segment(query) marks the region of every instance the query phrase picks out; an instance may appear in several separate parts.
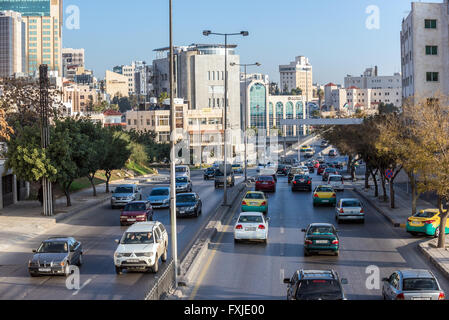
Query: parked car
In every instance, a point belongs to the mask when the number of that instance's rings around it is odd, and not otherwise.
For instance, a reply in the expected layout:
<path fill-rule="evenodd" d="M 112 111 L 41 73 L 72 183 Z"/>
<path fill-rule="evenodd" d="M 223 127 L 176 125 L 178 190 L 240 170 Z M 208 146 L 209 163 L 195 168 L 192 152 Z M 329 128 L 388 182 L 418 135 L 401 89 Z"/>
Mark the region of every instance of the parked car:
<path fill-rule="evenodd" d="M 187 176 L 190 180 L 190 170 L 189 166 L 185 165 L 180 165 L 175 167 L 175 173 L 176 177 L 181 176 Z"/>
<path fill-rule="evenodd" d="M 176 193 L 185 192 L 192 192 L 192 183 L 188 177 L 186 176 L 179 176 L 175 178 L 176 186 Z"/>
<path fill-rule="evenodd" d="M 327 184 L 332 186 L 336 191 L 344 191 L 344 180 L 343 176 L 339 175 L 330 174 L 328 177 Z"/>
<path fill-rule="evenodd" d="M 216 170 L 215 175 L 215 189 L 217 189 L 221 186 L 224 186 L 225 181 L 224 166 L 220 166 L 220 168 Z M 226 180 L 227 186 L 234 187 L 235 183 L 235 177 L 234 173 L 230 167 L 229 165 L 226 176 Z"/>
<path fill-rule="evenodd" d="M 70 266 L 74 265 L 81 266 L 83 262 L 83 250 L 81 242 L 72 237 L 53 237 L 42 242 L 37 250 L 33 250 L 34 255 L 28 263 L 28 271 L 31 277 L 42 275 L 60 275 L 67 276 L 71 273 Z"/>
<path fill-rule="evenodd" d="M 329 185 L 320 185 L 315 188 L 313 195 L 313 206 L 322 205 L 324 204 L 329 205 L 335 206 L 336 204 L 336 191 Z"/>
<path fill-rule="evenodd" d="M 305 233 L 304 242 L 304 256 L 308 256 L 312 253 L 329 252 L 333 253 L 335 256 L 339 256 L 339 250 L 340 246 L 339 239 L 336 228 L 332 224 L 322 223 L 313 223 L 308 226 L 307 229 L 301 229 Z"/>
<path fill-rule="evenodd" d="M 137 200 L 142 200 L 142 196 L 141 191 L 139 186 L 135 184 L 124 184 L 116 187 L 112 193 L 111 202 L 111 208 L 114 209 L 117 207 L 123 207 L 130 202 Z"/>
<path fill-rule="evenodd" d="M 287 290 L 287 300 L 346 300 L 342 285 L 348 284 L 347 279 L 343 278 L 340 279 L 338 273 L 332 270 L 297 270 L 291 278 L 285 278 L 284 283 L 288 285 Z"/>
<path fill-rule="evenodd" d="M 214 178 L 215 176 L 215 169 L 212 167 L 210 167 L 204 170 L 204 180 L 209 180 Z"/>
<path fill-rule="evenodd" d="M 429 236 L 438 237 L 440 232 L 440 227 L 441 221 L 439 209 L 425 209 L 420 211 L 416 214 L 408 219 L 406 225 L 406 231 L 413 235 L 424 234 Z M 445 230 L 446 234 L 449 234 L 449 218 L 447 221 Z"/>
<path fill-rule="evenodd" d="M 268 228 L 269 218 L 264 217 L 263 213 L 257 212 L 244 212 L 239 215 L 237 222 L 234 227 L 234 241 L 237 242 L 241 240 L 261 240 L 266 244 L 268 241 Z"/>
<path fill-rule="evenodd" d="M 137 222 L 152 221 L 153 219 L 153 210 L 151 205 L 149 201 L 134 201 L 127 204 L 122 210 L 120 216 L 120 224 L 121 226 L 133 224 Z"/>
<path fill-rule="evenodd" d="M 304 175 L 295 175 L 292 185 L 292 190 L 293 192 L 299 190 L 305 190 L 311 192 L 312 190 L 312 179 L 310 176 Z"/>
<path fill-rule="evenodd" d="M 445 294 L 436 278 L 432 272 L 428 270 L 397 270 L 388 278 L 383 279 L 382 295 L 384 300 L 445 300 Z"/>
<path fill-rule="evenodd" d="M 329 175 L 339 175 L 339 172 L 334 168 L 327 167 L 324 171 L 322 175 L 322 181 L 328 181 Z"/>
<path fill-rule="evenodd" d="M 359 221 L 364 224 L 365 220 L 365 214 L 364 209 L 361 202 L 357 199 L 353 198 L 345 198 L 339 200 L 336 209 L 335 218 L 338 223 L 343 220 L 354 220 Z"/>
<path fill-rule="evenodd" d="M 151 222 L 140 222 L 133 225 L 127 229 L 120 240 L 115 240 L 118 246 L 114 254 L 114 261 L 115 269 L 117 274 L 122 274 L 123 270 L 146 271 L 150 270 L 154 273 L 157 273 L 159 269 L 159 258 L 164 262 L 167 260 L 168 235 L 166 230 L 162 223 L 155 221 Z"/>
<path fill-rule="evenodd" d="M 242 201 L 242 206 L 241 208 L 242 212 L 261 212 L 265 214 L 265 216 L 268 212 L 268 200 L 264 193 L 263 192 L 253 191 L 248 191 Z"/>
<path fill-rule="evenodd" d="M 152 189 L 152 190 L 148 198 L 147 199 L 150 203 L 153 209 L 160 208 L 169 208 L 170 204 L 170 188 L 168 187 L 159 187 Z"/>
<path fill-rule="evenodd" d="M 201 199 L 197 193 L 185 193 L 183 194 L 178 194 L 176 197 L 176 213 L 177 217 L 192 216 L 199 217 L 202 213 L 202 203 Z"/>
<path fill-rule="evenodd" d="M 255 186 L 255 191 L 263 191 L 276 192 L 276 183 L 273 177 L 271 176 L 259 176 L 256 181 Z"/>

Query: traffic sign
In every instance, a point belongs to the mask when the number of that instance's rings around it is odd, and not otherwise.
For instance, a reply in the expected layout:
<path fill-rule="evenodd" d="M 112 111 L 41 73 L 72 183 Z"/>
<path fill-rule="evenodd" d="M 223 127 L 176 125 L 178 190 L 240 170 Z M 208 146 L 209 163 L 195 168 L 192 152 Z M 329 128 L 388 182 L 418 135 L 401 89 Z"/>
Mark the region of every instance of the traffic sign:
<path fill-rule="evenodd" d="M 389 179 L 393 178 L 394 174 L 393 170 L 389 169 L 388 168 L 385 172 L 385 175 L 387 179 Z"/>

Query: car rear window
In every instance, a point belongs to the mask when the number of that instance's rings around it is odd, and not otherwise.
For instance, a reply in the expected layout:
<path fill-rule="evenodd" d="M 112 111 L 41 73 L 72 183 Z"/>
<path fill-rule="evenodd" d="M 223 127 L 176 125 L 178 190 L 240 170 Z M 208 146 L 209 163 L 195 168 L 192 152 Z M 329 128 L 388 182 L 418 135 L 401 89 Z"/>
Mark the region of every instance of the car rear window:
<path fill-rule="evenodd" d="M 127 204 L 124 209 L 124 211 L 130 212 L 133 211 L 145 211 L 146 209 L 146 205 L 143 203 L 130 203 L 132 204 Z"/>
<path fill-rule="evenodd" d="M 415 216 L 415 217 L 426 218 L 432 218 L 437 213 L 429 211 L 424 211 L 422 212 L 418 212 Z"/>
<path fill-rule="evenodd" d="M 311 227 L 310 228 L 308 234 L 312 235 L 313 234 L 333 234 L 334 232 L 333 228 L 329 226 L 313 226 Z"/>
<path fill-rule="evenodd" d="M 336 182 L 341 182 L 343 180 L 342 177 L 338 177 L 338 176 L 336 177 L 331 177 L 330 176 L 329 181 Z"/>
<path fill-rule="evenodd" d="M 269 176 L 262 176 L 258 178 L 258 181 L 272 181 L 274 180 L 273 177 Z"/>
<path fill-rule="evenodd" d="M 262 194 L 256 193 L 250 193 L 246 195 L 245 199 L 264 199 L 264 196 Z"/>
<path fill-rule="evenodd" d="M 318 187 L 316 190 L 316 192 L 333 192 L 333 189 L 328 187 Z"/>
<path fill-rule="evenodd" d="M 263 221 L 261 216 L 255 216 L 241 215 L 238 222 L 241 223 L 262 223 Z"/>
<path fill-rule="evenodd" d="M 432 278 L 409 278 L 403 280 L 403 291 L 432 290 L 439 290 L 436 280 Z"/>
<path fill-rule="evenodd" d="M 301 280 L 298 284 L 298 288 L 296 293 L 299 300 L 301 300 L 304 295 L 308 295 L 308 296 L 316 294 L 321 296 L 322 295 L 329 294 L 334 296 L 337 295 L 336 299 L 341 298 L 342 296 L 341 288 L 337 280 L 331 279 L 316 279 L 312 280 Z"/>
<path fill-rule="evenodd" d="M 343 201 L 342 203 L 342 207 L 361 207 L 361 205 L 359 201 L 347 200 L 348 201 Z"/>
<path fill-rule="evenodd" d="M 308 177 L 304 175 L 296 175 L 295 178 L 296 181 L 303 179 L 307 179 Z"/>

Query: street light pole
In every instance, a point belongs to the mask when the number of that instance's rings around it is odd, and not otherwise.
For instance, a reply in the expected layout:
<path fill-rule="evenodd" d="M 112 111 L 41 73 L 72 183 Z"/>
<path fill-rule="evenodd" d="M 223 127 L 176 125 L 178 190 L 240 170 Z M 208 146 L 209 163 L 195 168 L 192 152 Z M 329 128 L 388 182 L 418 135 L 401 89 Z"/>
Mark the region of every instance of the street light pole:
<path fill-rule="evenodd" d="M 175 118 L 176 112 L 174 104 L 174 64 L 173 41 L 173 23 L 172 0 L 169 0 L 169 36 L 170 56 L 169 60 L 170 66 L 169 65 L 170 78 L 170 128 L 171 132 L 170 145 L 171 149 L 170 151 L 171 155 L 170 168 L 170 210 L 172 255 L 174 263 L 174 272 L 175 288 L 178 286 L 178 269 L 177 246 L 176 198 L 175 167 L 176 154 L 175 153 L 176 127 L 176 120 Z"/>
<path fill-rule="evenodd" d="M 225 50 L 225 81 L 224 104 L 224 140 L 223 138 L 224 146 L 224 187 L 223 202 L 223 206 L 227 206 L 227 179 L 228 175 L 227 164 L 227 117 L 228 99 L 227 95 L 228 89 L 228 83 L 227 60 L 227 55 L 228 51 L 227 40 L 228 36 L 238 35 L 247 36 L 250 34 L 246 31 L 242 31 L 239 33 L 215 33 L 208 30 L 203 31 L 203 36 L 208 36 L 212 34 L 215 35 L 219 35 L 224 36 L 225 42 L 224 50 Z"/>
<path fill-rule="evenodd" d="M 261 64 L 257 62 L 256 63 L 250 64 L 240 64 L 232 63 L 229 65 L 234 66 L 244 66 L 245 84 L 245 102 L 244 123 L 244 160 L 245 162 L 244 167 L 245 183 L 247 180 L 247 131 L 248 127 L 247 110 L 248 112 L 247 103 L 247 91 L 248 87 L 247 86 L 247 67 L 250 66 L 261 66 Z M 257 140 L 256 142 L 256 147 L 257 145 Z"/>

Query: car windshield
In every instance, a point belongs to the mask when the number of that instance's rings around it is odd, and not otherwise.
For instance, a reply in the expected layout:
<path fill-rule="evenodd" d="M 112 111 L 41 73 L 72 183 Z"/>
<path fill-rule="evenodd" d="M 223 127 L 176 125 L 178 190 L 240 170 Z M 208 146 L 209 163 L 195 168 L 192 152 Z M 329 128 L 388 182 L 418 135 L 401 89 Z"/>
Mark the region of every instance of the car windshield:
<path fill-rule="evenodd" d="M 115 193 L 133 193 L 133 188 L 131 187 L 117 187 L 114 192 Z"/>
<path fill-rule="evenodd" d="M 298 299 L 302 299 L 303 295 L 323 295 L 328 294 L 333 296 L 338 295 L 337 299 L 342 297 L 341 288 L 337 280 L 325 279 L 315 279 L 313 280 L 305 280 L 299 281 L 298 288 L 296 294 Z"/>
<path fill-rule="evenodd" d="M 333 192 L 333 189 L 329 187 L 318 187 L 316 190 L 316 192 Z"/>
<path fill-rule="evenodd" d="M 68 246 L 67 242 L 57 241 L 58 242 L 49 241 L 45 241 L 47 242 L 43 242 L 37 251 L 39 253 L 67 253 L 68 251 Z"/>
<path fill-rule="evenodd" d="M 258 193 L 250 193 L 246 195 L 245 198 L 246 199 L 264 199 L 264 196 L 262 194 Z"/>
<path fill-rule="evenodd" d="M 342 201 L 342 207 L 361 207 L 361 205 L 359 201 L 353 200 L 344 200 L 346 201 Z"/>
<path fill-rule="evenodd" d="M 175 172 L 187 172 L 187 168 L 185 167 L 176 167 L 175 170 Z"/>
<path fill-rule="evenodd" d="M 334 176 L 335 177 L 331 177 L 330 176 L 329 181 L 334 182 L 340 182 L 342 181 L 342 177 Z"/>
<path fill-rule="evenodd" d="M 403 291 L 411 291 L 430 290 L 439 290 L 438 285 L 435 279 L 431 278 L 409 278 L 403 280 Z"/>
<path fill-rule="evenodd" d="M 150 196 L 162 196 L 169 195 L 169 190 L 167 189 L 155 189 L 151 191 Z"/>
<path fill-rule="evenodd" d="M 258 178 L 258 181 L 273 181 L 273 177 L 269 176 L 262 176 Z"/>
<path fill-rule="evenodd" d="M 136 211 L 144 211 L 146 210 L 146 206 L 145 203 L 129 203 L 131 204 L 127 204 L 124 209 L 125 212 Z"/>
<path fill-rule="evenodd" d="M 148 244 L 153 243 L 152 237 L 152 233 L 150 232 L 126 232 L 122 238 L 121 243 L 122 244 Z"/>
<path fill-rule="evenodd" d="M 308 234 L 314 235 L 312 234 L 333 234 L 334 232 L 333 228 L 329 226 L 313 226 L 309 228 Z"/>
<path fill-rule="evenodd" d="M 261 216 L 257 216 L 241 215 L 238 222 L 241 223 L 263 223 L 263 220 Z"/>
<path fill-rule="evenodd" d="M 426 218 L 431 218 L 437 214 L 435 212 L 427 211 L 421 211 L 423 212 L 418 212 L 415 216 L 415 217 Z"/>
<path fill-rule="evenodd" d="M 188 181 L 186 177 L 177 177 L 176 179 L 176 183 L 187 183 Z"/>
<path fill-rule="evenodd" d="M 187 195 L 183 194 L 185 195 L 177 195 L 176 200 L 176 201 L 181 203 L 186 202 L 194 202 L 196 201 L 196 197 L 193 195 Z"/>

